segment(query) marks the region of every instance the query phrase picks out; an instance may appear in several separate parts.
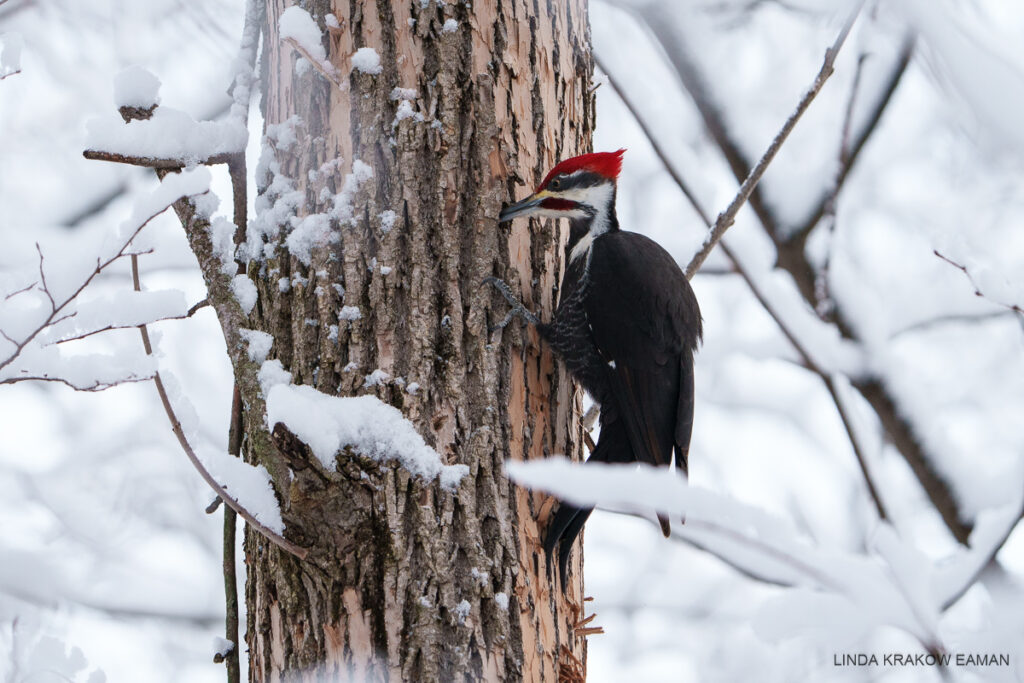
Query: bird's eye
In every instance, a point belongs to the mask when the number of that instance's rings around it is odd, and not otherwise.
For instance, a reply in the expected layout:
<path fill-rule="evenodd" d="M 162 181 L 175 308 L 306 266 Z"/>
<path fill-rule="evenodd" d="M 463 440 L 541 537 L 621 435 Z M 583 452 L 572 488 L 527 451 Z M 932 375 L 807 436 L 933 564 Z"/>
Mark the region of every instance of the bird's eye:
<path fill-rule="evenodd" d="M 560 179 L 556 178 L 550 182 L 550 185 L 551 189 L 556 189 L 556 190 L 560 188 L 562 183 L 561 183 Z"/>

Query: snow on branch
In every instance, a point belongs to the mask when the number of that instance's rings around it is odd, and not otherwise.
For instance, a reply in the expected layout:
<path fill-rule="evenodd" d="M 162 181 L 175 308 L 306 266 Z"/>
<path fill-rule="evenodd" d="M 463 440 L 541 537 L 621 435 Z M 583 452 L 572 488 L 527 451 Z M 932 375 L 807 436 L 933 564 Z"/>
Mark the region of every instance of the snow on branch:
<path fill-rule="evenodd" d="M 158 107 L 160 81 L 149 72 L 137 67 L 132 67 L 120 73 L 115 80 L 115 100 L 121 116 L 109 115 L 87 122 L 86 151 L 82 154 L 87 159 L 109 161 L 161 169 L 174 169 L 201 164 L 226 163 L 244 152 L 248 136 L 246 121 L 234 115 L 226 121 L 196 121 L 185 112 L 167 107 Z"/>
<path fill-rule="evenodd" d="M 225 163 L 231 156 L 243 153 L 247 137 L 247 129 L 237 121 L 196 121 L 185 112 L 168 107 L 156 108 L 149 119 L 133 120 L 126 123 L 116 116 L 108 116 L 87 122 L 87 132 L 85 158 L 158 168 L 170 169 L 199 164 Z"/>
<path fill-rule="evenodd" d="M 346 86 L 341 82 L 336 68 L 328 61 L 326 52 L 322 44 L 322 34 L 315 20 L 307 11 L 297 6 L 290 6 L 281 15 L 278 26 L 281 39 L 288 44 L 310 63 L 314 69 L 330 82 L 341 90 L 345 90 Z"/>
<path fill-rule="evenodd" d="M 278 27 L 281 40 L 289 45 L 305 59 L 316 71 L 341 91 L 348 89 L 348 84 L 341 80 L 339 71 L 330 61 L 322 43 L 323 35 L 316 21 L 309 12 L 297 6 L 290 6 L 282 14 L 279 20 Z M 380 57 L 376 50 L 370 47 L 360 47 L 347 58 L 352 71 L 357 71 L 371 75 L 379 75 L 383 69 Z M 327 31 L 333 33 L 340 30 L 337 18 L 328 14 L 327 21 Z"/>
<path fill-rule="evenodd" d="M 327 395 L 308 386 L 289 384 L 290 377 L 280 369 L 280 361 L 265 362 L 260 373 L 266 395 L 268 424 L 272 430 L 279 422 L 306 444 L 326 468 L 333 471 L 337 455 L 345 448 L 351 448 L 354 452 L 381 462 L 396 461 L 413 474 L 429 482 L 438 478 L 441 488 L 454 492 L 470 469 L 465 465 L 445 465 L 437 452 L 426 443 L 400 411 L 373 396 L 341 397 Z"/>
<path fill-rule="evenodd" d="M 153 380 L 174 434 L 190 462 L 204 480 L 224 502 L 248 523 L 270 541 L 303 560 L 309 552 L 283 537 L 284 525 L 269 473 L 263 465 L 253 466 L 226 452 L 205 450 L 201 456 L 191 446 L 190 439 L 194 440 L 199 421 L 197 413 L 182 392 L 175 378 L 166 371 L 162 374 L 154 371 Z M 138 326 L 147 358 L 154 358 L 154 349 L 146 324 Z M 136 292 L 141 289 L 137 257 L 132 257 L 133 282 Z"/>
<path fill-rule="evenodd" d="M 1019 295 L 1024 299 L 1024 288 L 1017 288 L 1022 291 L 1015 291 L 1010 287 L 1008 278 L 987 277 L 983 285 L 966 265 L 959 263 L 944 255 L 937 250 L 933 250 L 935 256 L 961 271 L 970 283 L 974 291 L 974 295 L 991 303 L 1014 313 L 1024 322 L 1024 309 L 1018 304 L 995 299 L 984 290 L 998 290 L 1004 296 L 1010 298 Z"/>
<path fill-rule="evenodd" d="M 772 641 L 801 635 L 812 637 L 832 646 L 854 643 L 876 627 L 893 626 L 913 635 L 929 653 L 944 650 L 938 631 L 942 613 L 976 581 L 981 569 L 996 552 L 1016 524 L 1024 495 L 992 511 L 972 536 L 972 548 L 935 564 L 899 537 L 888 524 L 881 523 L 875 531 L 867 554 L 857 554 L 820 547 L 801 537 L 789 522 L 723 495 L 688 485 L 680 476 L 662 469 L 636 465 L 574 464 L 560 457 L 540 461 L 506 463 L 506 472 L 513 481 L 528 488 L 543 490 L 574 505 L 599 507 L 648 516 L 655 511 L 674 520 L 673 537 L 710 553 L 755 580 L 791 588 L 763 605 L 753 624 L 760 635 Z"/>
<path fill-rule="evenodd" d="M 32 380 L 58 382 L 83 391 L 100 391 L 122 383 L 143 381 L 153 376 L 155 367 L 151 359 L 129 349 L 113 354 L 66 354 L 58 345 L 92 336 L 105 331 L 187 316 L 189 309 L 181 292 L 133 292 L 89 300 L 82 298 L 83 293 L 101 272 L 120 259 L 138 253 L 132 250 L 133 242 L 148 223 L 182 197 L 207 192 L 210 180 L 210 174 L 203 169 L 170 177 L 151 194 L 137 203 L 130 218 L 121 225 L 119 231 L 106 237 L 102 244 L 92 246 L 92 255 L 83 259 L 78 251 L 73 258 L 52 262 L 43 246 L 36 244 L 39 256 L 37 272 L 16 274 L 0 282 L 0 385 Z"/>

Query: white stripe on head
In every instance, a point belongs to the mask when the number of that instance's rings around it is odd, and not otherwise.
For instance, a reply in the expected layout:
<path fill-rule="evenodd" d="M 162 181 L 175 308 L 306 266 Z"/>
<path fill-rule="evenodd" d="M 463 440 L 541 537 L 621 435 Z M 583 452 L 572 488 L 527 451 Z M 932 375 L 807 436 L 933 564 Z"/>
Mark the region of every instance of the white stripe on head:
<path fill-rule="evenodd" d="M 572 262 L 581 256 L 588 253 L 595 239 L 610 230 L 610 218 L 614 193 L 614 184 L 609 182 L 587 187 L 573 188 L 560 196 L 590 206 L 595 212 L 592 219 L 588 233 L 577 242 L 570 253 L 569 261 Z"/>

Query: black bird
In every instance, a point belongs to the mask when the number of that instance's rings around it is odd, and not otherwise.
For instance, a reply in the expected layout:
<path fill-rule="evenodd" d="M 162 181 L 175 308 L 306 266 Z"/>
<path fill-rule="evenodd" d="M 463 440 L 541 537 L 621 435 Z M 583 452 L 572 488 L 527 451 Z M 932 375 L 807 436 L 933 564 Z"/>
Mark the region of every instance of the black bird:
<path fill-rule="evenodd" d="M 667 467 L 674 461 L 678 471 L 686 477 L 694 408 L 693 356 L 702 334 L 701 316 L 695 296 L 681 269 L 665 249 L 641 234 L 620 230 L 615 210 L 616 184 L 625 150 L 609 153 L 592 153 L 565 160 L 553 168 L 533 195 L 502 210 L 500 221 L 531 215 L 570 218 L 570 233 L 559 303 L 551 323 L 543 323 L 519 301 L 506 283 L 496 278 L 487 278 L 513 307 L 497 328 L 503 328 L 515 315 L 536 326 L 542 338 L 557 352 L 571 373 L 601 407 L 599 440 L 587 462 L 620 463 L 638 462 Z M 559 568 L 564 590 L 569 552 L 593 509 L 580 509 L 563 502 L 546 530 L 545 548 L 548 558 L 559 545 Z M 659 517 L 664 536 L 670 536 L 669 520 Z"/>

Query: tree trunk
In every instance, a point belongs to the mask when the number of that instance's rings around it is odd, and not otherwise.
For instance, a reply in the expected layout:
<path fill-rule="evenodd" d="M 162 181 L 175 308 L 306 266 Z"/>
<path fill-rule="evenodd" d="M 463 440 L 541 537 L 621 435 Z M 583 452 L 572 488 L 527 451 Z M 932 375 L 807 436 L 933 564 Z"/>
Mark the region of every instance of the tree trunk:
<path fill-rule="evenodd" d="M 491 336 L 487 330 L 508 308 L 482 281 L 488 274 L 504 277 L 545 320 L 552 315 L 568 228 L 552 223 L 497 225 L 501 204 L 526 193 L 557 160 L 589 150 L 594 121 L 586 0 L 476 0 L 466 3 L 414 0 L 313 0 L 303 4 L 324 31 L 323 45 L 343 87 L 330 84 L 279 38 L 278 21 L 287 0 L 267 0 L 262 69 L 263 105 L 268 143 L 256 175 L 260 193 L 248 240 L 263 239 L 265 257 L 249 265 L 261 297 L 247 325 L 274 334 L 273 352 L 296 381 L 332 395 L 372 394 L 399 409 L 447 463 L 470 467 L 456 492 L 416 477 L 399 464 L 383 464 L 347 450 L 338 458 L 338 471 L 325 471 L 304 445 L 280 428 L 267 440 L 261 400 L 248 400 L 246 458 L 266 465 L 277 485 L 288 538 L 310 550 L 302 562 L 249 531 L 246 540 L 250 681 L 311 680 L 298 672 L 362 681 L 507 680 L 583 680 L 586 644 L 572 627 L 583 618 L 581 551 L 576 548 L 567 597 L 549 577 L 539 540 L 554 501 L 513 487 L 503 474 L 502 461 L 562 454 L 581 459 L 580 393 L 532 330 L 513 324 Z M 365 46 L 377 51 L 382 69 L 376 74 L 352 69 L 352 54 Z M 300 240 L 286 247 L 288 235 L 308 228 L 320 236 L 308 253 Z M 341 28 L 326 28 L 328 12 Z"/>

